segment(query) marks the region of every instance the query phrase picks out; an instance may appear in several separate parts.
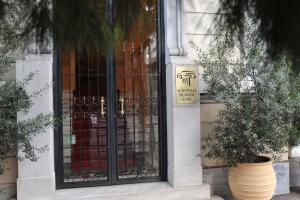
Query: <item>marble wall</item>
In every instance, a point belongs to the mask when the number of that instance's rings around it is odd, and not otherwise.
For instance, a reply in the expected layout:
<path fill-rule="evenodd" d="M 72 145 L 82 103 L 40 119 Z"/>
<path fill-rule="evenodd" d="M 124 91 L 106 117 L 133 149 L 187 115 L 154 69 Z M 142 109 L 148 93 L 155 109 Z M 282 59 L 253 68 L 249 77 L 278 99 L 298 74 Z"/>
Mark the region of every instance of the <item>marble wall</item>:
<path fill-rule="evenodd" d="M 16 199 L 16 195 L 17 189 L 15 184 L 7 184 L 5 185 L 0 185 L 0 199 L 3 200 L 14 200 Z"/>
<path fill-rule="evenodd" d="M 31 200 L 35 198 L 51 196 L 55 191 L 55 182 L 54 159 L 54 133 L 53 128 L 48 128 L 45 132 L 39 134 L 33 138 L 32 143 L 35 146 L 47 146 L 47 151 L 37 155 L 39 158 L 37 162 L 32 162 L 28 160 L 20 161 L 18 163 L 17 195 L 19 200 Z M 30 119 L 41 113 L 46 114 L 53 113 L 53 77 L 52 79 L 53 71 L 53 54 L 46 55 L 26 55 L 24 60 L 18 60 L 16 66 L 16 76 L 17 80 L 22 80 L 25 76 L 31 72 L 36 73 L 33 79 L 26 87 L 27 92 L 31 93 L 49 85 L 49 89 L 42 93 L 42 95 L 35 97 L 33 101 L 33 105 L 28 113 L 20 112 L 18 114 L 18 120 Z M 18 153 L 22 156 L 22 152 Z"/>
<path fill-rule="evenodd" d="M 293 187 L 299 187 L 300 185 L 300 157 L 291 157 L 290 160 L 290 186 Z"/>

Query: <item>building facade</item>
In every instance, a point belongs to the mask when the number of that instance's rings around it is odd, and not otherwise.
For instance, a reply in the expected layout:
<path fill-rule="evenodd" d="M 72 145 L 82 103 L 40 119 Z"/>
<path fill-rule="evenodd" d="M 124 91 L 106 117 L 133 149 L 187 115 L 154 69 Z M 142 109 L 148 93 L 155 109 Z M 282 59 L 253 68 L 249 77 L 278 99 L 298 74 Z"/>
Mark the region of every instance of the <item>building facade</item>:
<path fill-rule="evenodd" d="M 60 198 L 63 192 L 70 193 L 70 198 L 75 199 L 69 191 L 76 189 L 62 190 L 68 188 L 83 188 L 92 186 L 99 188 L 104 185 L 106 190 L 120 184 L 126 188 L 135 187 L 153 192 L 153 196 L 164 195 L 157 187 L 170 190 L 170 198 L 176 193 L 181 193 L 185 195 L 197 194 L 197 199 L 209 199 L 209 186 L 204 186 L 202 182 L 202 171 L 200 155 L 200 114 L 199 91 L 193 101 L 180 103 L 176 102 L 176 69 L 180 67 L 186 71 L 196 72 L 193 76 L 197 92 L 199 87 L 198 70 L 194 64 L 193 59 L 189 58 L 187 47 L 188 33 L 195 34 L 196 28 L 190 26 L 197 15 L 199 1 L 156 1 L 158 2 L 140 8 L 147 16 L 147 20 L 141 21 L 137 20 L 129 32 L 128 40 L 123 42 L 122 47 L 114 50 L 106 56 L 99 55 L 97 50 L 87 49 L 77 49 L 66 51 L 59 49 L 55 49 L 48 54 L 25 55 L 25 59 L 17 62 L 16 73 L 17 79 L 21 79 L 30 72 L 39 70 L 37 78 L 27 87 L 30 92 L 36 90 L 42 85 L 53 83 L 53 88 L 37 99 L 34 106 L 29 114 L 19 114 L 19 119 L 30 117 L 38 113 L 46 113 L 53 112 L 61 118 L 62 122 L 60 126 L 34 138 L 33 143 L 40 146 L 47 145 L 49 150 L 40 155 L 37 163 L 23 161 L 18 163 L 17 195 L 19 199 Z M 109 4 L 104 7 L 109 13 Z M 89 196 L 93 194 L 80 194 Z"/>
<path fill-rule="evenodd" d="M 219 10 L 218 0 L 156 0 L 150 5 L 141 3 L 141 8 L 145 18 L 137 19 L 130 28 L 128 38 L 119 47 L 103 55 L 96 49 L 75 49 L 66 51 L 52 47 L 42 54 L 30 50 L 16 65 L 16 79 L 20 80 L 31 72 L 38 72 L 36 77 L 27 88 L 28 92 L 37 90 L 44 85 L 51 84 L 51 89 L 35 99 L 35 103 L 29 114 L 19 113 L 18 119 L 29 118 L 40 113 L 53 113 L 60 118 L 61 124 L 56 128 L 51 128 L 33 139 L 33 144 L 39 146 L 47 146 L 48 150 L 40 154 L 37 162 L 23 161 L 10 161 L 11 174 L 4 174 L 11 178 L 6 182 L 13 185 L 16 177 L 16 188 L 18 200 L 68 200 L 84 199 L 88 200 L 101 199 L 186 199 L 205 200 L 211 198 L 210 185 L 203 182 L 203 161 L 201 157 L 201 137 L 210 131 L 209 122 L 216 118 L 216 112 L 223 106 L 202 100 L 199 93 L 205 94 L 205 84 L 200 78 L 201 68 L 193 63 L 197 53 L 189 46 L 188 41 L 193 41 L 204 49 L 208 47 L 209 43 L 215 36 L 213 21 Z M 102 7 L 106 12 L 110 12 L 109 4 Z M 121 15 L 119 21 L 127 22 Z M 122 7 L 117 8 L 117 13 L 121 13 Z M 12 169 L 17 166 L 17 170 Z"/>

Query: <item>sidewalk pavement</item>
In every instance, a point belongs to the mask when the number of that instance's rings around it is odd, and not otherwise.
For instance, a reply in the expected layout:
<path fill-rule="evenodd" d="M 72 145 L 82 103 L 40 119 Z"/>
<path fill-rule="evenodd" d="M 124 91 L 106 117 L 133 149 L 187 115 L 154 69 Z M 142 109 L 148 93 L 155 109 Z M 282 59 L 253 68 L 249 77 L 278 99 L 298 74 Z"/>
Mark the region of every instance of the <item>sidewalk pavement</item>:
<path fill-rule="evenodd" d="M 279 195 L 272 198 L 272 200 L 300 200 L 300 188 L 293 188 L 292 190 L 291 188 L 291 193 L 289 194 L 283 195 Z"/>

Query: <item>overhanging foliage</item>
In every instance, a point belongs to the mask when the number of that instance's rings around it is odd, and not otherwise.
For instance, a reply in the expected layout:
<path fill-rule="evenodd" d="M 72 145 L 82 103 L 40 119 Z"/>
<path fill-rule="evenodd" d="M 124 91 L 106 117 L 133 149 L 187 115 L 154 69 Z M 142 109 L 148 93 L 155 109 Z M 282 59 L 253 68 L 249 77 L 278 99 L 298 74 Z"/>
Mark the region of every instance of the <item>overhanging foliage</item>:
<path fill-rule="evenodd" d="M 107 6 L 104 1 L 100 0 L 38 0 L 12 0 L 9 4 L 3 3 L 7 0 L 0 0 L 0 24 L 7 20 L 6 16 L 10 15 L 11 10 L 19 7 L 23 7 L 22 19 L 22 31 L 17 35 L 20 37 L 25 37 L 34 34 L 38 41 L 42 41 L 47 37 L 51 35 L 53 37 L 56 47 L 67 48 L 85 47 L 87 46 L 96 48 L 106 53 L 107 49 L 118 45 L 120 41 L 128 38 L 128 32 L 138 20 L 145 20 L 147 12 L 144 12 L 140 9 L 146 7 L 146 5 L 140 5 L 145 3 L 150 7 L 156 2 L 152 0 L 145 1 L 137 0 L 123 1 L 125 0 L 116 0 L 112 8 L 118 7 L 118 10 L 111 10 L 110 13 L 118 16 L 116 22 L 112 23 L 107 12 Z M 142 31 L 144 27 L 140 27 Z"/>
<path fill-rule="evenodd" d="M 221 6 L 219 10 L 220 13 L 227 13 L 223 15 L 220 15 L 216 18 L 218 27 L 221 31 L 226 33 L 231 36 L 242 36 L 245 28 L 245 13 L 250 18 L 251 22 L 259 26 L 257 34 L 264 40 L 266 41 L 268 54 L 273 59 L 280 59 L 282 53 L 286 53 L 292 59 L 293 63 L 292 67 L 295 72 L 300 72 L 300 14 L 299 10 L 300 6 L 300 1 L 296 0 L 220 0 Z"/>

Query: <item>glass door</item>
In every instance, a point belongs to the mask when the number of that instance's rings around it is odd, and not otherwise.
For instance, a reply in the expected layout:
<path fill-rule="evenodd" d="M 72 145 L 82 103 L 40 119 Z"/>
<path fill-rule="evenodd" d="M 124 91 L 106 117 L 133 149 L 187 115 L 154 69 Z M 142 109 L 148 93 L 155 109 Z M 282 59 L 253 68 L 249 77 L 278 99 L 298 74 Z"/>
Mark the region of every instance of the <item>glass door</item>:
<path fill-rule="evenodd" d="M 61 132 L 63 143 L 63 170 L 64 182 L 68 183 L 98 181 L 109 181 L 108 147 L 108 131 L 107 126 L 108 124 L 106 112 L 107 92 L 107 79 L 106 58 L 102 56 L 94 50 L 88 49 L 78 49 L 71 51 L 65 51 L 61 52 L 61 94 L 62 128 Z"/>
<path fill-rule="evenodd" d="M 123 9 L 125 5 L 121 5 L 125 1 L 119 1 L 116 8 L 117 14 L 117 20 L 123 29 L 127 28 L 127 32 L 121 47 L 116 50 L 115 55 L 115 79 L 116 85 L 115 94 L 117 101 L 117 117 L 116 119 L 117 145 L 116 149 L 117 153 L 117 180 L 142 178 L 151 177 L 160 177 L 160 161 L 159 148 L 160 144 L 159 131 L 159 107 L 158 103 L 159 87 L 159 76 L 157 53 L 157 30 L 156 25 L 157 13 L 156 1 L 139 1 L 139 16 L 132 25 L 125 19 L 125 11 L 133 15 L 132 11 L 127 11 Z"/>
<path fill-rule="evenodd" d="M 61 117 L 62 122 L 57 132 L 57 160 L 56 171 L 59 188 L 88 186 L 153 181 L 158 181 L 164 179 L 162 121 L 163 123 L 162 98 L 161 49 L 159 33 L 159 24 L 158 5 L 156 1 L 148 0 L 127 1 L 115 0 L 106 7 L 112 22 L 120 28 L 121 32 L 120 41 L 115 48 L 104 53 L 95 48 L 77 48 L 73 50 L 62 50 L 59 54 L 56 82 L 58 82 L 56 91 L 57 97 L 56 111 Z"/>

